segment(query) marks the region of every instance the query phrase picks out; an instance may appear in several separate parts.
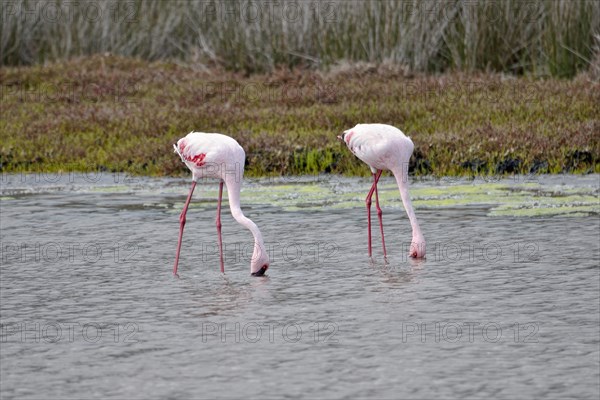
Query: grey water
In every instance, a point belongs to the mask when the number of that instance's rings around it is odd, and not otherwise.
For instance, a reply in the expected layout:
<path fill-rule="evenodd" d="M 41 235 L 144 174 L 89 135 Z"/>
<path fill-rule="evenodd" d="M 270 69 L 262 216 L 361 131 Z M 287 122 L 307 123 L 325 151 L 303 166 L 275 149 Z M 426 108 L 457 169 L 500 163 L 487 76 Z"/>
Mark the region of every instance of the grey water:
<path fill-rule="evenodd" d="M 431 178 L 411 183 L 416 212 L 428 244 L 426 260 L 407 259 L 410 225 L 399 202 L 382 201 L 388 261 L 383 258 L 377 217 L 373 211 L 373 260 L 368 257 L 364 197 L 371 183 L 367 179 L 320 177 L 247 181 L 241 196 L 244 213 L 261 228 L 272 261 L 265 277 L 250 277 L 251 234 L 233 221 L 225 202 L 222 216 L 226 274 L 220 274 L 215 223 L 216 183 L 199 184 L 187 218 L 178 279 L 172 275 L 180 212 L 188 191 L 189 180 L 70 175 L 63 177 L 4 175 L 1 190 L 0 349 L 1 399 L 166 398 L 474 398 L 597 398 L 600 394 L 600 223 L 597 200 L 600 187 L 598 175 L 545 177 L 536 183 L 536 200 L 518 193 L 532 192 L 530 183 L 512 180 L 488 190 L 489 183 L 464 181 L 441 184 Z M 452 195 L 436 206 L 427 206 L 432 193 L 459 188 L 480 193 L 454 204 Z M 536 213 L 544 197 L 557 209 L 556 200 L 585 212 Z M 397 196 L 391 178 L 382 178 L 382 200 Z M 510 205 L 508 215 L 491 212 L 501 203 Z"/>

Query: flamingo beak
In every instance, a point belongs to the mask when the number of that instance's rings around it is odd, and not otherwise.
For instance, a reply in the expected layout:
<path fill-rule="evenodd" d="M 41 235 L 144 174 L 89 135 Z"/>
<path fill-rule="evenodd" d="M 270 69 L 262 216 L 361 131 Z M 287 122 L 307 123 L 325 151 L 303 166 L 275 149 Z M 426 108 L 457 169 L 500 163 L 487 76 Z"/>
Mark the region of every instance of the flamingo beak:
<path fill-rule="evenodd" d="M 262 266 L 261 269 L 255 272 L 251 273 L 252 276 L 263 276 L 268 268 L 269 266 L 266 264 Z"/>
<path fill-rule="evenodd" d="M 424 254 L 420 254 L 415 250 L 408 255 L 412 258 L 417 259 L 425 259 L 425 255 Z"/>
<path fill-rule="evenodd" d="M 337 138 L 342 141 L 343 141 L 343 137 L 339 135 L 337 135 Z"/>

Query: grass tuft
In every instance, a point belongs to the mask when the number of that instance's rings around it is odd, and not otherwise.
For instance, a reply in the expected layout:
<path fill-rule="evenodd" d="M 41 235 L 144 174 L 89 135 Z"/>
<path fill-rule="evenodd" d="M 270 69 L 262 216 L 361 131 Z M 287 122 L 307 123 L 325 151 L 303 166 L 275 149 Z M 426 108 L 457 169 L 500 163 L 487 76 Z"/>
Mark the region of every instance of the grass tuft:
<path fill-rule="evenodd" d="M 277 1 L 237 0 L 132 0 L 126 1 L 13 0 L 0 2 L 1 25 L 0 30 L 0 65 L 28 65 L 108 52 L 116 55 L 147 60 L 184 60 L 202 68 L 218 65 L 234 71 L 249 73 L 274 71 L 278 66 L 328 68 L 342 61 L 380 63 L 386 61 L 405 66 L 414 72 L 489 71 L 517 74 L 530 73 L 540 76 L 571 77 L 588 68 L 594 59 L 594 35 L 600 35 L 600 4 L 597 0 L 477 1 L 437 0 L 432 1 L 394 0 Z"/>
<path fill-rule="evenodd" d="M 172 151 L 172 143 L 192 130 L 229 134 L 240 142 L 247 152 L 247 174 L 255 176 L 330 173 L 367 175 L 370 171 L 336 139 L 336 135 L 358 123 L 378 122 L 396 125 L 414 140 L 415 149 L 410 168 L 414 174 L 455 175 L 525 173 L 600 172 L 600 84 L 587 74 L 580 74 L 574 80 L 518 78 L 492 73 L 421 75 L 383 63 L 347 65 L 328 72 L 306 69 L 281 67 L 270 73 L 246 75 L 218 68 L 199 70 L 194 65 L 160 61 L 152 62 L 109 55 L 99 55 L 29 67 L 1 68 L 0 168 L 2 172 L 71 170 L 86 171 L 98 169 L 154 175 L 186 175 L 186 168 Z"/>

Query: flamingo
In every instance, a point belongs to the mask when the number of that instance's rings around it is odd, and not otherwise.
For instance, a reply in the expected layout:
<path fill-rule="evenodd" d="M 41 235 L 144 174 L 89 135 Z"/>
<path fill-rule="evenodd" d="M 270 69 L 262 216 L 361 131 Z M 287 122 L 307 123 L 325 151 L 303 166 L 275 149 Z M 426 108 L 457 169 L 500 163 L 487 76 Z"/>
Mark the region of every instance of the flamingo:
<path fill-rule="evenodd" d="M 347 130 L 338 138 L 345 143 L 351 152 L 370 167 L 373 178 L 373 184 L 365 200 L 368 216 L 368 249 L 369 257 L 372 257 L 371 228 L 371 212 L 372 196 L 374 192 L 381 234 L 384 257 L 387 257 L 382 220 L 382 211 L 379 205 L 377 185 L 383 170 L 390 170 L 394 176 L 398 185 L 402 201 L 412 227 L 412 240 L 408 256 L 415 258 L 424 258 L 426 251 L 426 243 L 413 209 L 408 190 L 408 163 L 414 148 L 413 142 L 399 128 L 384 124 L 358 124 L 354 128 Z"/>
<path fill-rule="evenodd" d="M 255 223 L 244 215 L 240 207 L 240 190 L 243 176 L 245 161 L 245 152 L 236 140 L 228 136 L 216 133 L 191 132 L 186 136 L 178 140 L 174 147 L 175 151 L 186 165 L 192 172 L 192 186 L 180 216 L 180 230 L 173 273 L 177 276 L 177 271 L 184 227 L 186 222 L 186 215 L 197 181 L 202 178 L 214 178 L 219 179 L 219 192 L 216 221 L 220 259 L 221 272 L 224 273 L 224 267 L 220 216 L 223 187 L 224 182 L 227 187 L 230 209 L 233 217 L 240 224 L 250 230 L 254 238 L 254 248 L 250 266 L 252 276 L 263 276 L 270 264 L 261 233 Z"/>

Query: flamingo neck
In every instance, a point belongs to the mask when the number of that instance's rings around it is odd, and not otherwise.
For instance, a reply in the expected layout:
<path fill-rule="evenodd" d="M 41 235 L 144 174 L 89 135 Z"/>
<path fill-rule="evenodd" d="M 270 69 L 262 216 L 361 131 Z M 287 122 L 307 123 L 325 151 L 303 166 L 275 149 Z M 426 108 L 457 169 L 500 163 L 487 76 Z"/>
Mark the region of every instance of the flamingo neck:
<path fill-rule="evenodd" d="M 238 221 L 249 230 L 250 230 L 254 238 L 255 244 L 256 245 L 261 246 L 259 247 L 264 248 L 264 243 L 262 235 L 259 229 L 255 223 L 249 218 L 244 216 L 242 220 Z"/>
<path fill-rule="evenodd" d="M 263 237 L 259 229 L 255 223 L 249 218 L 244 215 L 239 205 L 240 204 L 233 204 L 230 199 L 230 206 L 231 212 L 233 216 L 237 221 L 239 223 L 243 226 L 250 230 L 254 238 L 256 244 L 261 245 L 259 246 L 264 247 Z"/>
<path fill-rule="evenodd" d="M 232 182 L 225 180 L 228 190 L 229 204 L 232 215 L 237 222 L 251 231 L 254 238 L 254 249 L 253 260 L 266 259 L 268 260 L 268 258 L 262 235 L 256 224 L 250 219 L 243 214 L 240 205 L 240 187 L 238 182 Z"/>
<path fill-rule="evenodd" d="M 408 190 L 408 173 L 406 168 L 403 168 L 399 171 L 392 171 L 394 175 L 398 185 L 402 201 L 406 212 L 412 227 L 412 233 L 413 241 L 420 242 L 424 241 L 424 237 L 421 230 L 411 202 L 410 197 Z"/>
<path fill-rule="evenodd" d="M 263 261 L 268 260 L 267 252 L 266 248 L 264 244 L 263 237 L 258 227 L 252 220 L 245 216 L 239 207 L 233 208 L 235 207 L 231 206 L 231 212 L 234 217 L 238 222 L 249 230 L 250 230 L 254 238 L 254 243 L 252 259 L 252 264 L 261 264 Z"/>

